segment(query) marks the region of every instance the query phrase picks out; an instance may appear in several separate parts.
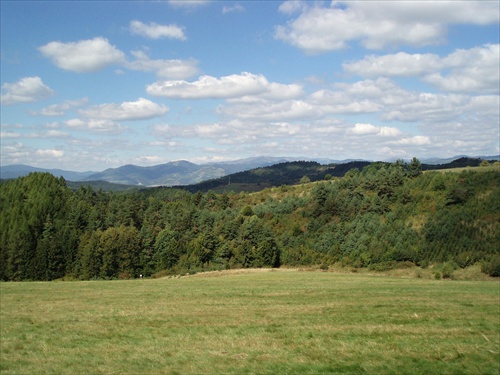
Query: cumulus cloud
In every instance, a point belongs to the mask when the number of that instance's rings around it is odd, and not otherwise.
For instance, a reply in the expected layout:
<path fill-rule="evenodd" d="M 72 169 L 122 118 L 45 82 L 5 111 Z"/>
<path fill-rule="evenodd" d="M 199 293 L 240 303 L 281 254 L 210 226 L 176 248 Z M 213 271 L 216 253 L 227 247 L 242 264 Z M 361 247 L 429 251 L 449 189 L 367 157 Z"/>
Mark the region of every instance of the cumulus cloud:
<path fill-rule="evenodd" d="M 124 102 L 120 104 L 109 103 L 93 106 L 83 110 L 80 110 L 79 113 L 86 118 L 117 121 L 126 121 L 148 119 L 161 116 L 167 113 L 169 109 L 167 106 L 161 105 L 144 98 L 140 98 L 134 102 Z"/>
<path fill-rule="evenodd" d="M 145 24 L 137 20 L 130 21 L 130 30 L 132 34 L 138 35 L 153 39 L 167 38 L 171 39 L 186 40 L 186 37 L 184 33 L 184 29 L 174 24 L 170 25 L 162 25 L 152 22 L 148 24 Z"/>
<path fill-rule="evenodd" d="M 10 105 L 20 103 L 26 103 L 40 101 L 54 95 L 54 91 L 49 87 L 45 85 L 40 77 L 35 76 L 33 77 L 26 77 L 14 83 L 4 83 L 2 86 L 2 91 L 6 92 L 1 94 L 1 105 Z"/>
<path fill-rule="evenodd" d="M 394 76 L 415 76 L 427 74 L 431 71 L 434 71 L 442 65 L 439 56 L 432 54 L 410 54 L 403 52 L 397 52 L 399 53 L 380 56 L 371 55 L 366 57 L 362 60 L 343 64 L 343 69 L 347 72 L 365 77 Z"/>
<path fill-rule="evenodd" d="M 402 45 L 419 46 L 439 44 L 444 41 L 447 25 L 454 24 L 477 24 L 484 25 L 498 22 L 500 18 L 500 6 L 498 2 L 480 1 L 442 1 L 438 2 L 430 1 L 399 1 L 385 2 L 382 7 L 379 2 L 363 1 L 355 2 L 332 2 L 328 8 L 316 3 L 306 6 L 302 3 L 294 5 L 285 2 L 279 9 L 284 13 L 290 14 L 298 10 L 302 11 L 300 15 L 286 24 L 277 26 L 275 33 L 276 38 L 295 46 L 308 53 L 319 53 L 346 48 L 350 42 L 359 41 L 368 49 L 380 49 L 389 45 Z"/>
<path fill-rule="evenodd" d="M 65 43 L 57 41 L 51 42 L 38 48 L 41 53 L 46 57 L 52 60 L 55 65 L 65 70 L 81 73 L 94 72 L 114 64 L 121 64 L 125 61 L 125 57 L 124 53 L 109 43 L 107 39 L 100 37 L 95 37 L 97 38 L 75 42 Z"/>
<path fill-rule="evenodd" d="M 423 80 L 436 86 L 443 91 L 460 92 L 498 92 L 500 79 L 500 45 L 490 44 L 465 50 L 457 50 L 445 57 L 441 57 L 434 54 L 410 54 L 402 52 L 380 56 L 370 55 L 361 60 L 343 64 L 344 71 L 366 77 L 389 76 L 421 76 Z"/>
<path fill-rule="evenodd" d="M 302 87 L 298 85 L 283 85 L 269 82 L 263 75 L 257 75 L 246 72 L 236 75 L 224 76 L 220 78 L 216 78 L 211 76 L 201 76 L 197 81 L 189 82 L 181 80 L 157 82 L 147 87 L 147 92 L 152 95 L 180 99 L 222 99 L 235 98 L 256 95 L 267 95 L 274 98 L 280 98 L 299 95 L 302 93 Z"/>
<path fill-rule="evenodd" d="M 498 93 L 500 90 L 500 44 L 494 45 L 487 45 L 466 50 L 461 49 L 454 52 L 442 60 L 443 69 L 450 69 L 449 74 L 437 72 L 424 77 L 424 80 L 436 86 L 443 91 L 460 92 L 468 93 L 472 92 L 491 93 Z"/>
<path fill-rule="evenodd" d="M 358 123 L 351 129 L 351 133 L 360 135 L 369 134 L 375 134 L 379 132 L 378 128 L 371 124 L 368 124 Z"/>
<path fill-rule="evenodd" d="M 415 136 L 413 137 L 407 138 L 403 138 L 397 141 L 392 142 L 395 144 L 402 145 L 416 145 L 420 146 L 423 145 L 427 145 L 431 143 L 430 138 L 427 136 Z"/>
<path fill-rule="evenodd" d="M 131 62 L 127 62 L 125 65 L 128 69 L 155 73 L 159 77 L 167 79 L 183 79 L 191 77 L 198 73 L 198 61 L 192 59 L 184 60 L 174 59 L 170 60 L 166 59 L 160 59 L 154 60 L 149 58 L 145 52 L 141 51 L 132 51 L 132 55 L 136 58 Z"/>
<path fill-rule="evenodd" d="M 279 11 L 282 13 L 287 14 L 291 14 L 296 13 L 303 10 L 307 8 L 307 4 L 305 1 L 295 0 L 287 0 L 282 3 L 279 7 Z"/>
<path fill-rule="evenodd" d="M 39 111 L 31 111 L 32 115 L 53 116 L 61 116 L 65 115 L 67 111 L 81 106 L 87 104 L 88 100 L 86 97 L 81 99 L 73 100 L 67 100 L 62 103 L 50 105 L 44 108 Z"/>
<path fill-rule="evenodd" d="M 400 130 L 396 128 L 390 127 L 383 127 L 375 126 L 371 124 L 367 123 L 356 123 L 352 128 L 348 129 L 348 133 L 358 135 L 378 135 L 384 137 L 396 137 L 402 134 Z"/>
<path fill-rule="evenodd" d="M 311 118 L 317 118 L 323 116 L 324 112 L 321 107 L 309 103 L 303 100 L 290 100 L 276 101 L 262 100 L 258 102 L 244 103 L 236 104 L 224 107 L 220 106 L 218 109 L 218 113 L 224 116 L 233 118 L 249 120 L 270 121 L 286 121 Z"/>
<path fill-rule="evenodd" d="M 97 133 L 116 134 L 122 133 L 126 128 L 117 123 L 113 121 L 107 120 L 101 120 L 91 119 L 87 120 L 77 119 L 72 119 L 64 122 L 68 128 L 79 130 L 83 130 Z"/>
<path fill-rule="evenodd" d="M 169 0 L 168 2 L 170 6 L 176 8 L 193 9 L 199 7 L 204 6 L 209 4 L 211 0 Z"/>
<path fill-rule="evenodd" d="M 237 3 L 237 4 L 230 6 L 223 6 L 222 12 L 223 14 L 234 13 L 240 13 L 245 11 L 245 9 L 242 5 Z"/>
<path fill-rule="evenodd" d="M 23 137 L 22 136 L 22 134 L 18 132 L 5 131 L 1 131 L 0 134 L 0 139 L 17 138 Z"/>
<path fill-rule="evenodd" d="M 461 120 L 471 122 L 480 118 L 484 124 L 495 124 L 498 129 L 498 119 L 500 108 L 499 97 L 495 95 L 472 96 L 452 93 L 440 94 L 405 90 L 387 78 L 379 78 L 375 80 L 369 79 L 351 83 L 337 83 L 330 90 L 322 89 L 297 99 L 270 100 L 258 95 L 229 99 L 217 107 L 217 114 L 227 121 L 238 120 L 245 123 L 276 122 L 287 122 L 294 123 L 304 121 L 314 122 L 335 120 L 334 116 L 347 116 L 355 114 L 370 114 L 385 122 L 404 122 L 420 126 L 424 124 L 439 124 Z M 376 136 L 378 140 L 385 137 L 403 137 L 397 127 L 387 126 L 376 126 L 369 124 L 357 124 L 352 129 L 346 128 L 344 133 L 352 135 Z M 310 132 L 334 133 L 338 130 L 337 126 L 310 128 Z M 241 132 L 248 132 L 245 128 Z M 455 137 L 461 137 L 458 133 Z"/>
<path fill-rule="evenodd" d="M 422 93 L 417 95 L 414 100 L 408 100 L 407 102 L 391 108 L 387 108 L 382 116 L 383 120 L 410 122 L 443 122 L 458 118 L 464 113 L 464 109 L 470 100 L 470 96 L 451 94 L 450 95 L 427 93 Z"/>
<path fill-rule="evenodd" d="M 57 158 L 61 158 L 64 156 L 64 152 L 63 150 L 51 149 L 38 149 L 35 154 L 41 157 Z"/>

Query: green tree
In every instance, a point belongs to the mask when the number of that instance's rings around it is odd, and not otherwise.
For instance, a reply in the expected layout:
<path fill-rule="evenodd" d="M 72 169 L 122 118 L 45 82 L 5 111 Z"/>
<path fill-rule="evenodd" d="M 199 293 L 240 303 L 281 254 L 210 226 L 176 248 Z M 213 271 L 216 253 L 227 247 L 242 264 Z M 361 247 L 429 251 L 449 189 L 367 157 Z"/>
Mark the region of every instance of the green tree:
<path fill-rule="evenodd" d="M 155 242 L 154 249 L 155 247 L 154 261 L 156 266 L 156 270 L 158 271 L 171 268 L 176 264 L 180 257 L 180 253 L 178 245 L 178 234 L 170 229 L 165 227 L 158 235 Z"/>
<path fill-rule="evenodd" d="M 421 163 L 418 158 L 414 157 L 413 157 L 408 167 L 408 173 L 409 177 L 414 178 L 420 176 L 422 173 L 422 168 Z"/>

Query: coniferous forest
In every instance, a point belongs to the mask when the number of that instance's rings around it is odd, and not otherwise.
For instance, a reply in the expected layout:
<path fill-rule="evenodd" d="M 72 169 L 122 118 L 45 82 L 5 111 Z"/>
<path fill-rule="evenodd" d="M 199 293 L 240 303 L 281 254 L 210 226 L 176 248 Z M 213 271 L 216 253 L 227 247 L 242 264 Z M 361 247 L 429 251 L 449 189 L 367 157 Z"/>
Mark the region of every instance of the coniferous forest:
<path fill-rule="evenodd" d="M 244 192 L 202 193 L 173 188 L 153 188 L 121 192 L 94 191 L 90 186 L 81 186 L 76 190 L 69 189 L 65 180 L 46 173 L 32 173 L 27 176 L 3 182 L 0 186 L 0 279 L 5 281 L 71 279 L 109 279 L 145 277 L 235 268 L 323 265 L 341 264 L 348 267 L 384 270 L 403 264 L 425 267 L 437 263 L 445 263 L 451 267 L 462 268 L 479 263 L 486 274 L 500 277 L 500 173 L 497 168 L 479 172 L 468 170 L 452 173 L 429 171 L 423 174 L 417 158 L 410 163 L 373 163 L 361 169 L 351 169 L 342 177 L 326 176 L 323 180 L 312 182 L 305 175 L 301 184 L 277 186 L 253 193 Z"/>

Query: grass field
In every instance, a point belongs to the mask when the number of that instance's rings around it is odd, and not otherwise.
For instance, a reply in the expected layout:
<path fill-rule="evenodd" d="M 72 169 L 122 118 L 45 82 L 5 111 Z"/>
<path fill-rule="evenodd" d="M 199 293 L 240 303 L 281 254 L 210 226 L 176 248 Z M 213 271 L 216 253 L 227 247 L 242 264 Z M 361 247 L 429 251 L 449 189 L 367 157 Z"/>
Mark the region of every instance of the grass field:
<path fill-rule="evenodd" d="M 312 374 L 321 373 L 397 374 L 500 374 L 500 284 L 496 281 L 464 281 L 412 279 L 355 274 L 349 275 L 330 272 L 280 271 L 264 270 L 210 273 L 180 278 L 118 281 L 1 283 L 1 319 L 0 323 L 1 345 L 0 374 Z"/>
<path fill-rule="evenodd" d="M 500 164 L 496 163 L 485 166 L 470 167 L 452 168 L 446 169 L 430 170 L 424 171 L 424 173 L 437 172 L 447 173 L 449 172 L 456 173 L 460 173 L 464 171 L 483 172 L 488 172 L 492 171 L 499 172 L 500 170 Z"/>

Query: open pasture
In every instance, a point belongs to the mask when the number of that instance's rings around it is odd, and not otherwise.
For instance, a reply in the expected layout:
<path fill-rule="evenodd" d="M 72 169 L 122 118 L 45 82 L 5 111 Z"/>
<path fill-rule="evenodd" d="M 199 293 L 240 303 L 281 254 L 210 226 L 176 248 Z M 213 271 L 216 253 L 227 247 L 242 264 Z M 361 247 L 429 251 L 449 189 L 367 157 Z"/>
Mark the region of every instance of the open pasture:
<path fill-rule="evenodd" d="M 1 299 L 0 331 L 1 341 L 0 374 L 7 374 L 285 374 L 348 373 L 369 374 L 498 374 L 500 370 L 500 284 L 495 281 L 465 281 L 408 279 L 377 276 L 281 270 L 209 273 L 180 278 L 112 281 L 0 283 Z"/>

